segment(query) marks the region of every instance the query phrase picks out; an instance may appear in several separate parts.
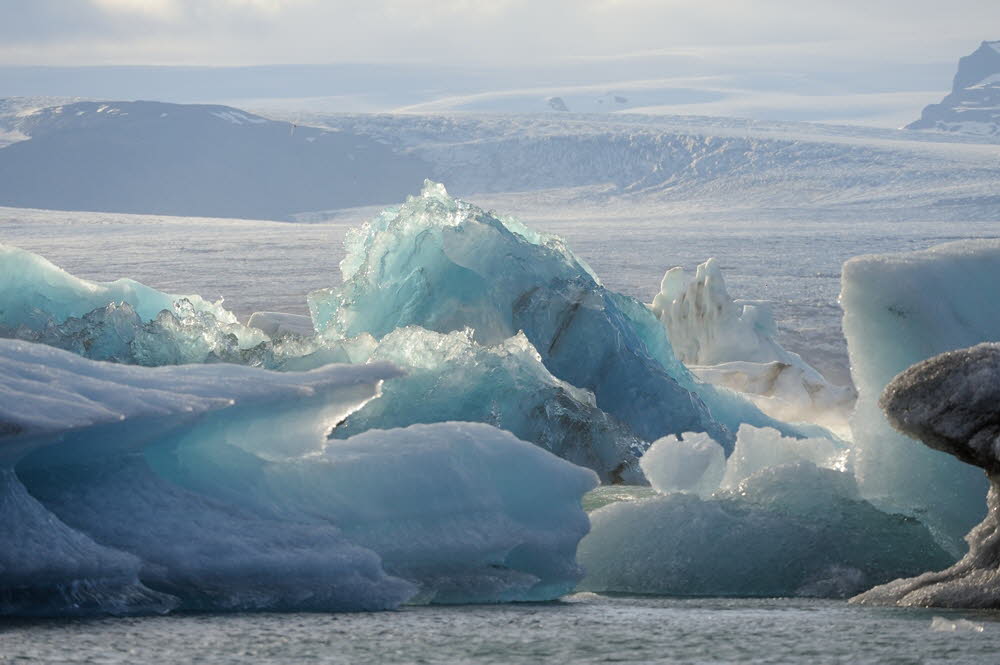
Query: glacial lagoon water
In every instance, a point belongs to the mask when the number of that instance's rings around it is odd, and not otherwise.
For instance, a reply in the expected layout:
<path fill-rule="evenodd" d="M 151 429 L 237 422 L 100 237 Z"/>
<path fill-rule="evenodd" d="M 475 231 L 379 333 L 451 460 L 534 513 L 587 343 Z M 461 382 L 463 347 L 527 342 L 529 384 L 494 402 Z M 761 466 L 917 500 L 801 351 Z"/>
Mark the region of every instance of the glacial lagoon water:
<path fill-rule="evenodd" d="M 689 599 L 575 594 L 559 602 L 516 605 L 408 607 L 393 612 L 346 614 L 295 614 L 177 615 L 145 618 L 43 621 L 5 621 L 0 624 L 0 663 L 90 663 L 134 665 L 173 663 L 227 664 L 232 663 L 648 663 L 829 663 L 932 664 L 996 663 L 1000 658 L 1000 614 L 851 606 L 841 601 L 798 599 Z"/>

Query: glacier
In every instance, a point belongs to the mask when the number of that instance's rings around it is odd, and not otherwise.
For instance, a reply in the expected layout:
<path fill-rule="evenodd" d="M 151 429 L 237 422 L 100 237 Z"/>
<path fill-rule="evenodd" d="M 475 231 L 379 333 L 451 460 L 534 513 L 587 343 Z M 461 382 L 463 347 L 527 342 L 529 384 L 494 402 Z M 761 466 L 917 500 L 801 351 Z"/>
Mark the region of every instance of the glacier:
<path fill-rule="evenodd" d="M 899 579 L 870 590 L 852 599 L 857 604 L 997 609 L 1000 605 L 1000 476 L 1000 343 L 985 343 L 969 348 L 940 354 L 911 367 L 892 380 L 882 395 L 880 403 L 893 427 L 935 449 L 983 470 L 989 482 L 986 517 L 965 536 L 970 549 L 962 559 L 945 570 L 930 572 L 908 579 Z"/>
<path fill-rule="evenodd" d="M 841 301 L 844 312 L 843 324 L 859 399 L 851 419 L 854 469 L 862 496 L 884 509 L 918 516 L 956 557 L 965 551 L 964 535 L 983 518 L 988 485 L 979 470 L 955 459 L 951 455 L 922 446 L 892 429 L 878 405 L 879 396 L 893 377 L 916 363 L 943 352 L 1000 339 L 1000 314 L 994 291 L 985 285 L 996 284 L 1000 273 L 1000 241 L 984 239 L 943 244 L 924 251 L 856 257 L 843 267 Z"/>
<path fill-rule="evenodd" d="M 742 426 L 734 449 L 722 468 L 718 446 L 699 433 L 685 433 L 682 439 L 668 437 L 655 442 L 640 462 L 658 495 L 613 502 L 591 512 L 592 531 L 581 542 L 577 557 L 588 573 L 580 588 L 588 591 L 672 595 L 849 597 L 876 584 L 931 567 L 948 565 L 952 560 L 921 523 L 912 517 L 882 512 L 860 497 L 852 474 L 844 468 L 846 450 L 827 439 L 797 440 L 784 437 L 775 429 Z M 692 475 L 679 484 L 675 466 L 663 462 L 680 460 Z"/>
<path fill-rule="evenodd" d="M 345 416 L 378 395 L 382 382 L 402 375 L 392 364 L 328 365 L 309 372 L 276 372 L 228 364 L 149 368 L 91 361 L 49 346 L 0 339 L 0 461 L 5 538 L 0 549 L 0 614 L 129 614 L 175 610 L 365 610 L 393 608 L 404 602 L 487 602 L 549 599 L 571 590 L 582 575 L 574 560 L 576 543 L 589 527 L 579 499 L 598 482 L 594 474 L 486 424 L 446 423 L 372 432 L 338 442 L 326 436 Z"/>

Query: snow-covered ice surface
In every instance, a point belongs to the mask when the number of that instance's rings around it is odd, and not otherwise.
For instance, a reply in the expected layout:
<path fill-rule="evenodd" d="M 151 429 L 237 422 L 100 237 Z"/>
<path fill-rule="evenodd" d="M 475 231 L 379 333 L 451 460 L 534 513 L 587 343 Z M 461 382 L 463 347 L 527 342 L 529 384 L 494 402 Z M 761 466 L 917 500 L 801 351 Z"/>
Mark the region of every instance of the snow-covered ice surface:
<path fill-rule="evenodd" d="M 0 553 L 0 614 L 71 614 L 164 612 L 174 608 L 212 610 L 351 610 L 392 608 L 403 602 L 485 602 L 552 599 L 571 590 L 582 575 L 575 563 L 575 547 L 589 527 L 579 498 L 597 483 L 594 475 L 493 427 L 469 423 L 446 423 L 370 433 L 333 443 L 325 436 L 344 417 L 377 395 L 382 381 L 401 374 L 392 364 L 331 365 L 306 373 L 277 373 L 232 365 L 192 365 L 155 369 L 94 362 L 51 347 L 0 339 L 0 458 L 5 536 Z"/>
<path fill-rule="evenodd" d="M 956 553 L 963 551 L 962 537 L 982 518 L 987 484 L 978 469 L 959 462 L 947 454 L 927 448 L 892 430 L 877 404 L 880 393 L 895 375 L 917 362 L 946 351 L 1000 339 L 1000 311 L 993 286 L 1000 280 L 1000 240 L 952 242 L 920 252 L 862 256 L 845 263 L 841 301 L 845 313 L 843 321 L 852 361 L 852 372 L 860 395 L 852 419 L 854 465 L 862 495 L 881 506 L 921 516 Z"/>
<path fill-rule="evenodd" d="M 892 380 L 882 395 L 880 403 L 893 427 L 934 449 L 953 456 L 984 471 L 989 483 L 986 518 L 965 536 L 970 549 L 962 559 L 946 570 L 931 572 L 909 579 L 900 579 L 873 589 L 853 599 L 855 603 L 1000 609 L 1000 444 L 1000 343 L 984 343 L 973 347 L 940 354 L 911 367 Z M 946 480 L 961 482 L 965 479 L 954 475 Z M 941 483 L 932 489 L 946 492 L 947 488 Z"/>

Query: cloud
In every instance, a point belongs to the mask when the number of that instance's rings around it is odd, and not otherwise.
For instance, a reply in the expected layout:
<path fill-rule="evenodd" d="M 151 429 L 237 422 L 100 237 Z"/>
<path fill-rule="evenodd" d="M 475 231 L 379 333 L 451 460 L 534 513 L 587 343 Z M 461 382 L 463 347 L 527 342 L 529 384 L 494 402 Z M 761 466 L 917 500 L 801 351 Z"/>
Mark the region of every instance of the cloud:
<path fill-rule="evenodd" d="M 810 0 L 455 0 L 31 0 L 0 0 L 0 64 L 246 64 L 359 61 L 448 63 L 523 64 L 620 58 L 627 54 L 684 53 L 711 60 L 745 65 L 748 57 L 763 66 L 845 60 L 916 62 L 950 61 L 972 50 L 980 40 L 1000 37 L 983 33 L 983 26 L 1000 26 L 1000 4 L 971 0 L 932 1 L 928 0 Z"/>

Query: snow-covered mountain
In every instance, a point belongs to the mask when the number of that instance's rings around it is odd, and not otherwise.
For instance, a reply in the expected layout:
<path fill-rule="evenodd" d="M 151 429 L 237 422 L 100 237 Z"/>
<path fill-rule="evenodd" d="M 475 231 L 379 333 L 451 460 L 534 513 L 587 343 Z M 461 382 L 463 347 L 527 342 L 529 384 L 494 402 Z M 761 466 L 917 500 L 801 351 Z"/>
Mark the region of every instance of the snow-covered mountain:
<path fill-rule="evenodd" d="M 939 103 L 930 105 L 925 108 L 920 119 L 908 125 L 906 129 L 928 129 L 952 132 L 960 132 L 991 136 L 1000 136 L 1000 41 L 984 41 L 976 51 L 960 59 L 958 71 L 954 79 L 952 92 Z"/>
<path fill-rule="evenodd" d="M 133 102 L 81 102 L 46 108 L 9 118 L 8 137 L 25 138 L 0 149 L 0 204 L 16 207 L 272 219 L 282 219 L 300 210 L 335 208 L 393 202 L 419 187 L 428 169 L 416 156 L 398 154 L 381 142 L 351 132 L 316 129 L 267 119 L 226 106 L 184 105 L 141 101 Z"/>
<path fill-rule="evenodd" d="M 298 114 L 279 122 L 230 107 L 141 103 L 82 102 L 17 114 L 12 130 L 20 140 L 0 149 L 0 206 L 262 219 L 323 219 L 333 210 L 392 203 L 419 189 L 424 177 L 445 183 L 454 194 L 479 200 L 515 195 L 527 200 L 536 213 L 541 204 L 569 209 L 627 208 L 635 215 L 658 219 L 665 215 L 741 211 L 749 218 L 924 220 L 1000 220 L 998 138 L 836 126 L 683 116 L 555 113 L 517 114 Z M 515 211 L 509 200 L 498 207 Z"/>

